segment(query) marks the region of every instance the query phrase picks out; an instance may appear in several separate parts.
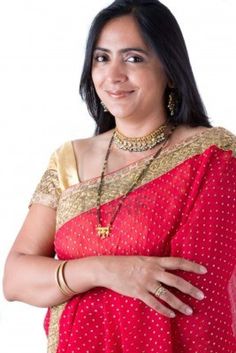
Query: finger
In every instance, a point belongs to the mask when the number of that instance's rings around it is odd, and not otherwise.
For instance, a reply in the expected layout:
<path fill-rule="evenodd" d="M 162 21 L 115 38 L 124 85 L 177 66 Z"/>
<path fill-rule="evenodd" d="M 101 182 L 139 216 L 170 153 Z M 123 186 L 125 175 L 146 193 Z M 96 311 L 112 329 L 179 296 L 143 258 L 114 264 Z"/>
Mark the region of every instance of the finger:
<path fill-rule="evenodd" d="M 143 301 L 143 302 L 154 310 L 163 315 L 169 318 L 173 318 L 176 316 L 174 312 L 168 308 L 163 305 L 160 301 L 148 292 L 143 292 L 139 298 L 139 299 Z"/>
<path fill-rule="evenodd" d="M 191 296 L 196 299 L 200 300 L 204 299 L 204 294 L 201 290 L 194 286 L 190 283 L 182 278 L 173 274 L 164 271 L 162 272 L 158 272 L 156 275 L 156 280 L 169 286 L 176 288 L 182 292 L 187 294 Z"/>
<path fill-rule="evenodd" d="M 179 270 L 177 269 L 183 270 L 189 272 L 193 272 L 199 274 L 203 274 L 207 273 L 207 269 L 203 266 L 194 262 L 187 260 L 183 258 L 175 257 L 162 257 L 158 258 L 158 265 L 159 265 L 165 269 L 174 270 Z"/>
<path fill-rule="evenodd" d="M 173 308 L 186 315 L 191 315 L 193 312 L 192 308 L 187 305 L 174 295 L 167 289 L 165 287 L 165 292 L 160 295 L 159 298 L 164 301 Z"/>

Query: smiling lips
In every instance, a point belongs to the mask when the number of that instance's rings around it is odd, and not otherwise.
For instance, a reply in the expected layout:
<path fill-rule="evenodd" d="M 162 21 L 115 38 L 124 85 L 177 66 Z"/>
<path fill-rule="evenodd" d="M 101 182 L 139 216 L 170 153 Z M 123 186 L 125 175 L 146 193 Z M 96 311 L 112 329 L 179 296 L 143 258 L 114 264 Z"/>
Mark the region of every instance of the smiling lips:
<path fill-rule="evenodd" d="M 107 93 L 108 93 L 110 97 L 118 99 L 127 97 L 128 96 L 132 93 L 134 92 L 134 90 L 130 91 L 120 91 L 116 90 L 118 91 L 107 91 Z"/>

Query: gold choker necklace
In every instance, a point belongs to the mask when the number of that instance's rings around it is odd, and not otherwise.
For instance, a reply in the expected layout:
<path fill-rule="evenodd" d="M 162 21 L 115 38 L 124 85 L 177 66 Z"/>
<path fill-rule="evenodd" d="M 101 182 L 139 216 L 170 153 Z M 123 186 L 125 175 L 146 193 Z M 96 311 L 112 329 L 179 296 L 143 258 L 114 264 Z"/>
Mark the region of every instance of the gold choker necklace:
<path fill-rule="evenodd" d="M 166 140 L 167 136 L 167 126 L 168 125 L 164 124 L 159 127 L 159 128 L 147 135 L 142 137 L 127 137 L 122 134 L 118 129 L 115 129 L 114 136 L 114 142 L 116 146 L 120 149 L 121 149 L 132 152 L 142 152 L 153 148 L 158 144 Z"/>

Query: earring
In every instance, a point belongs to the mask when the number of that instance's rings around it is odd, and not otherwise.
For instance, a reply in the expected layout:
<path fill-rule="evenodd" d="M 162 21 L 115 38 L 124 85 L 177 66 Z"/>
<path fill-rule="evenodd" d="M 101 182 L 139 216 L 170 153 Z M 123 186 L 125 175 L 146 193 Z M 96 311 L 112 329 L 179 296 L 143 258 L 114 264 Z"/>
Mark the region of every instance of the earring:
<path fill-rule="evenodd" d="M 104 102 L 101 101 L 101 104 L 103 108 L 104 112 L 108 112 L 108 110 L 104 103 Z"/>
<path fill-rule="evenodd" d="M 174 116 L 176 112 L 177 107 L 177 103 L 178 103 L 176 94 L 174 90 L 172 90 L 169 94 L 168 100 L 168 104 L 167 106 L 169 110 L 170 114 L 170 116 Z"/>

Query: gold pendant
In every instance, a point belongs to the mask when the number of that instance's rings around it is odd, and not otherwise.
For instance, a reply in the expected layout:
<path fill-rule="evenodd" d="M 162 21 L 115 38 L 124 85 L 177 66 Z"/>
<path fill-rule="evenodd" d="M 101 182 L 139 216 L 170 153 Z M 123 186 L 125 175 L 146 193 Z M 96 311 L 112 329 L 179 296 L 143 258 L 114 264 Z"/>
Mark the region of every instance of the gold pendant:
<path fill-rule="evenodd" d="M 110 230 L 110 226 L 105 227 L 99 226 L 97 228 L 98 235 L 102 238 L 100 239 L 104 239 L 108 237 L 109 235 Z"/>

